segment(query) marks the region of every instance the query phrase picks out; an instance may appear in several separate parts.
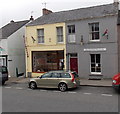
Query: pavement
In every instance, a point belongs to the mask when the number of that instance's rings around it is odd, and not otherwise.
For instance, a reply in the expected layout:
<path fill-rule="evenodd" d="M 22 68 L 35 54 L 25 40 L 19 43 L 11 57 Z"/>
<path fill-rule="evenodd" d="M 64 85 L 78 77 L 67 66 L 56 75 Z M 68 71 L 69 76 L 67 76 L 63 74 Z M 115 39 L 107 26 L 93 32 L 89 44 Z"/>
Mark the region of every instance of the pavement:
<path fill-rule="evenodd" d="M 102 80 L 95 79 L 97 80 L 93 79 L 95 80 L 91 79 L 92 80 L 85 78 L 81 78 L 80 85 L 83 86 L 89 86 L 102 87 L 111 87 L 112 85 L 112 79 L 108 78 L 110 79 L 100 79 Z M 5 83 L 22 83 L 20 84 L 28 83 L 30 78 L 20 77 L 16 78 L 18 77 L 9 77 L 9 80 Z"/>

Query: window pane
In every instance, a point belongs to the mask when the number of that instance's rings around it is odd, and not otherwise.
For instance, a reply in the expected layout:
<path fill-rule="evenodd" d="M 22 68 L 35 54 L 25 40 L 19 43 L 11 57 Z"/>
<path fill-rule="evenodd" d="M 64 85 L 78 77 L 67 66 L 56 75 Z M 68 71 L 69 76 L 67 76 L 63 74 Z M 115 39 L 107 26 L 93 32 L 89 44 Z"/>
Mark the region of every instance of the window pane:
<path fill-rule="evenodd" d="M 52 78 L 60 78 L 60 73 L 52 73 Z"/>
<path fill-rule="evenodd" d="M 75 25 L 69 25 L 68 28 L 68 34 L 74 34 L 75 32 Z"/>
<path fill-rule="evenodd" d="M 71 32 L 71 27 L 69 25 L 68 28 L 68 32 L 69 34 L 73 32 Z"/>
<path fill-rule="evenodd" d="M 75 33 L 75 26 L 73 24 L 72 29 L 72 33 Z"/>
<path fill-rule="evenodd" d="M 92 33 L 92 40 L 95 40 L 95 33 Z"/>
<path fill-rule="evenodd" d="M 60 59 L 64 59 L 64 51 L 46 51 L 42 52 L 43 51 L 39 52 L 32 52 L 33 59 L 32 60 L 32 71 L 35 72 L 47 72 L 53 70 L 59 70 L 60 68 L 59 63 Z"/>
<path fill-rule="evenodd" d="M 43 75 L 42 74 L 42 78 L 50 78 L 51 77 L 51 73 L 47 73 Z"/>
<path fill-rule="evenodd" d="M 95 55 L 93 54 L 91 54 L 91 63 L 95 63 Z"/>
<path fill-rule="evenodd" d="M 38 43 L 44 43 L 44 29 L 39 29 L 37 30 L 38 38 Z"/>
<path fill-rule="evenodd" d="M 99 23 L 93 23 L 89 24 L 89 30 L 90 28 L 89 32 L 90 30 L 90 36 L 91 40 L 99 40 Z"/>
<path fill-rule="evenodd" d="M 96 72 L 101 72 L 101 68 L 99 67 L 97 67 L 96 70 Z"/>
<path fill-rule="evenodd" d="M 94 39 L 99 39 L 99 32 L 94 33 L 95 37 L 94 35 Z"/>
<path fill-rule="evenodd" d="M 71 43 L 75 43 L 76 42 L 75 35 L 73 34 L 69 35 L 68 36 L 68 42 Z"/>
<path fill-rule="evenodd" d="M 70 78 L 70 74 L 68 73 L 61 73 L 61 78 Z"/>
<path fill-rule="evenodd" d="M 95 63 L 91 63 L 91 67 L 95 68 Z"/>
<path fill-rule="evenodd" d="M 95 72 L 95 68 L 91 68 L 91 72 Z"/>
<path fill-rule="evenodd" d="M 97 22 L 95 25 L 95 31 L 99 31 L 99 24 Z"/>
<path fill-rule="evenodd" d="M 63 27 L 57 27 L 57 41 L 59 42 L 63 42 Z"/>
<path fill-rule="evenodd" d="M 100 58 L 100 54 L 91 54 L 91 72 L 101 72 L 101 67 Z"/>
<path fill-rule="evenodd" d="M 96 54 L 96 63 L 100 63 L 100 54 Z"/>

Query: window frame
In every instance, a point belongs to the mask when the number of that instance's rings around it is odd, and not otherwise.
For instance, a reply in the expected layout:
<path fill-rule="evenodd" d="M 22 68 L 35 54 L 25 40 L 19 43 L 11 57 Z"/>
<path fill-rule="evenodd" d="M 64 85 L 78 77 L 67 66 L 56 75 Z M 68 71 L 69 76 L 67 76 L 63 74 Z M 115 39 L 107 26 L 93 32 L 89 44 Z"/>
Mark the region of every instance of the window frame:
<path fill-rule="evenodd" d="M 99 22 L 95 22 L 95 23 L 89 23 L 89 38 L 91 42 L 99 42 L 100 41 L 100 26 L 99 26 Z M 96 36 L 98 36 L 98 38 Z M 98 29 L 98 30 L 95 30 Z M 98 34 L 96 35 L 96 34 Z M 93 27 L 93 28 L 92 27 Z"/>
<path fill-rule="evenodd" d="M 64 42 L 63 31 L 63 26 L 58 26 L 60 27 L 56 27 L 57 40 L 57 43 L 63 43 Z M 58 31 L 58 29 L 59 29 L 59 30 Z M 60 29 L 61 29 L 61 30 L 60 31 Z"/>
<path fill-rule="evenodd" d="M 44 79 L 48 78 L 52 78 L 52 73 L 48 72 L 44 74 L 40 77 Z M 49 77 L 46 77 L 46 75 L 49 75 Z"/>
<path fill-rule="evenodd" d="M 90 73 L 93 74 L 101 74 L 102 72 L 102 66 L 101 59 L 101 54 L 94 54 L 90 54 Z M 94 55 L 95 59 L 95 62 L 93 62 L 92 61 L 91 55 Z M 97 55 L 99 55 L 100 56 L 99 61 L 101 62 L 97 63 L 96 60 L 97 62 Z M 95 70 L 93 73 L 92 68 L 92 64 L 95 64 L 94 68 L 95 66 L 94 70 Z M 100 72 L 96 70 L 98 69 L 96 68 L 100 68 Z M 99 67 L 99 65 L 100 65 L 100 66 Z"/>
<path fill-rule="evenodd" d="M 44 44 L 45 41 L 44 36 L 44 28 L 40 28 L 42 29 L 37 29 L 37 32 L 38 44 Z M 40 33 L 40 31 L 41 31 L 41 32 Z M 40 34 L 41 33 L 43 34 Z"/>
<path fill-rule="evenodd" d="M 68 36 L 68 43 L 76 43 L 76 39 L 75 34 L 76 33 L 75 24 L 71 25 L 69 25 L 67 26 Z"/>
<path fill-rule="evenodd" d="M 59 70 L 61 69 L 60 64 L 60 60 L 63 59 L 64 59 L 64 51 L 62 50 L 58 51 L 33 51 L 31 52 L 32 56 L 31 55 L 32 63 L 32 72 L 35 73 L 42 73 L 50 71 L 54 71 Z M 49 54 L 50 54 L 50 56 L 46 56 Z M 54 57 L 53 54 L 52 53 L 54 53 Z M 52 60 L 49 60 L 50 59 Z"/>
<path fill-rule="evenodd" d="M 68 35 L 70 35 L 70 34 L 75 34 L 76 30 L 75 30 L 75 24 L 72 25 L 69 25 L 67 27 L 68 28 Z M 69 31 L 69 30 L 71 30 Z M 71 31 L 71 32 L 70 32 Z"/>

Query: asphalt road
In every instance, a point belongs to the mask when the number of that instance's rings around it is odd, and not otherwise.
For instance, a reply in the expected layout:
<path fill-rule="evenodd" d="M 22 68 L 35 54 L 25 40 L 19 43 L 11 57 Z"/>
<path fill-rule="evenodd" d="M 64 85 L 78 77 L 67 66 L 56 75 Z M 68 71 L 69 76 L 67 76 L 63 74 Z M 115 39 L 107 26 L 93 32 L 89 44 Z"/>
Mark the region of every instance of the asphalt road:
<path fill-rule="evenodd" d="M 28 88 L 27 89 L 27 85 L 21 84 L 13 84 L 11 85 L 6 85 L 2 87 L 2 111 L 5 112 L 118 112 L 118 108 L 119 94 L 112 89 L 114 88 L 108 87 L 97 87 L 81 86 L 80 88 L 76 89 L 69 90 L 65 92 L 61 92 L 56 89 L 40 89 L 32 90 Z"/>

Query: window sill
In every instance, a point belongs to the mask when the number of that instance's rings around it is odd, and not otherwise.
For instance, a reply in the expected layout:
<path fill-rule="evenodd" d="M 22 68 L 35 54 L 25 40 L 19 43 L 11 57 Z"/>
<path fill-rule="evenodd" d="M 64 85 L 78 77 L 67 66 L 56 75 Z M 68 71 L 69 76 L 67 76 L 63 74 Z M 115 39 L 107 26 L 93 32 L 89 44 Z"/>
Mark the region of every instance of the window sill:
<path fill-rule="evenodd" d="M 68 42 L 68 44 L 76 44 L 76 42 Z"/>
<path fill-rule="evenodd" d="M 100 42 L 100 40 L 89 40 L 89 42 Z"/>
<path fill-rule="evenodd" d="M 104 76 L 100 73 L 92 73 L 90 74 L 88 75 L 90 76 Z"/>
<path fill-rule="evenodd" d="M 57 44 L 64 44 L 64 42 L 57 42 Z"/>

